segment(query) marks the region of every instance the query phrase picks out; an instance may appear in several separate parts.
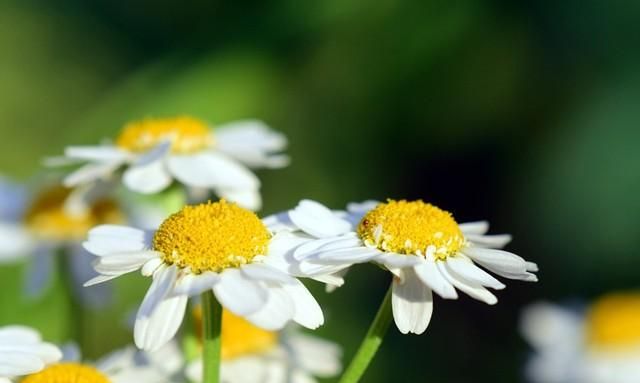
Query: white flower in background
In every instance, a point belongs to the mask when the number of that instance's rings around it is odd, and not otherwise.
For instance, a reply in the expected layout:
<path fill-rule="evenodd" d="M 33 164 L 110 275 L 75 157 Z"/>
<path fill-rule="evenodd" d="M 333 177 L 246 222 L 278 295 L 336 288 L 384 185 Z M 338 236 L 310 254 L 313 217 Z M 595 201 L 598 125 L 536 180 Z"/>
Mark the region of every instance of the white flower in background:
<path fill-rule="evenodd" d="M 640 292 L 627 292 L 607 295 L 595 301 L 590 307 L 580 310 L 544 302 L 531 305 L 522 312 L 521 329 L 523 335 L 533 348 L 534 352 L 526 368 L 527 379 L 535 383 L 640 383 Z"/>
<path fill-rule="evenodd" d="M 10 378 L 35 373 L 43 369 L 48 364 L 57 362 L 62 356 L 61 351 L 55 346 L 49 343 L 43 342 L 39 333 L 32 329 L 24 326 L 13 325 L 9 326 L 0 327 L 0 383 L 5 383 L 10 382 Z"/>
<path fill-rule="evenodd" d="M 120 167 L 125 167 L 121 181 L 133 191 L 148 194 L 161 192 L 176 180 L 191 189 L 210 189 L 220 197 L 233 201 L 251 210 L 257 210 L 261 207 L 260 180 L 246 167 L 257 168 L 261 167 L 276 168 L 287 166 L 289 160 L 287 156 L 277 153 L 286 147 L 287 141 L 283 135 L 272 130 L 260 120 L 245 120 L 224 124 L 214 129 L 198 119 L 186 117 L 147 119 L 127 124 L 113 144 L 96 146 L 72 146 L 65 149 L 65 161 L 88 162 L 65 179 L 66 186 L 75 186 L 111 177 Z"/>
<path fill-rule="evenodd" d="M 353 264 L 373 262 L 390 271 L 393 275 L 392 307 L 395 323 L 402 333 L 421 333 L 425 331 L 431 318 L 433 306 L 432 290 L 445 299 L 458 299 L 457 289 L 487 304 L 496 304 L 497 298 L 485 288 L 504 289 L 504 285 L 477 265 L 506 278 L 533 281 L 538 280 L 532 272 L 537 271 L 537 266 L 514 254 L 497 249 L 507 244 L 512 238 L 508 235 L 485 235 L 488 230 L 488 222 L 457 223 L 450 213 L 422 201 L 389 201 L 385 203 L 366 202 L 361 204 L 350 204 L 347 212 L 333 212 L 317 202 L 305 200 L 284 216 L 279 214 L 276 220 L 284 229 L 293 228 L 317 239 L 302 244 L 289 254 L 297 275 L 315 277 L 343 272 Z"/>
<path fill-rule="evenodd" d="M 257 327 L 243 319 L 225 310 L 223 316 L 221 338 L 221 381 L 225 383 L 309 383 L 316 382 L 315 377 L 326 378 L 336 376 L 341 370 L 341 348 L 333 343 L 314 336 L 306 335 L 294 330 L 277 332 L 265 330 Z M 195 382 L 200 382 L 202 377 L 202 359 L 198 358 L 187 367 L 186 373 L 188 378 Z"/>
<path fill-rule="evenodd" d="M 301 282 L 277 267 L 287 263 L 283 255 L 300 243 L 300 239 L 288 233 L 271 234 L 255 214 L 234 204 L 223 201 L 185 207 L 165 220 L 155 233 L 151 244 L 146 243 L 144 231 L 124 226 L 104 225 L 91 230 L 84 248 L 97 256 L 94 267 L 100 275 L 85 284 L 90 285 L 107 281 L 140 269 L 143 275 L 153 277 L 153 281 L 137 313 L 134 329 L 134 337 L 137 347 L 146 350 L 155 350 L 173 338 L 183 319 L 188 298 L 211 289 L 223 307 L 263 328 L 277 330 L 291 320 L 309 328 L 316 328 L 325 321 L 319 305 Z"/>
<path fill-rule="evenodd" d="M 175 344 L 171 343 L 154 353 L 139 352 L 134 347 L 129 347 L 113 352 L 94 363 L 82 362 L 79 351 L 74 347 L 68 348 L 72 355 L 65 355 L 62 362 L 50 365 L 41 371 L 24 377 L 20 382 L 25 383 L 156 383 L 184 382 L 180 375 L 185 365 L 181 354 Z"/>
<path fill-rule="evenodd" d="M 70 189 L 57 185 L 42 186 L 37 194 L 30 196 L 27 188 L 0 179 L 0 263 L 8 263 L 27 258 L 31 260 L 25 281 L 27 295 L 34 296 L 39 295 L 50 281 L 56 266 L 57 255 L 67 257 L 64 263 L 68 263 L 76 291 L 85 304 L 93 304 L 105 301 L 109 293 L 108 289 L 81 289 L 83 282 L 95 275 L 86 252 L 80 245 L 91 227 L 104 223 L 124 223 L 124 216 L 115 201 L 105 197 L 106 191 L 98 183 L 90 187 Z"/>

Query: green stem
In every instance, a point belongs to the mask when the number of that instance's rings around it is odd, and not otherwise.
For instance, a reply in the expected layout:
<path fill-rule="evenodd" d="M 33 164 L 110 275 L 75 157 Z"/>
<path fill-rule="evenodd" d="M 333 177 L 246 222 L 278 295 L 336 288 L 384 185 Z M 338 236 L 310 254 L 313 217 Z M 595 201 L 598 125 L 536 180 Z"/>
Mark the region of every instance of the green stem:
<path fill-rule="evenodd" d="M 85 350 L 84 338 L 85 320 L 85 314 L 83 306 L 79 298 L 74 284 L 74 280 L 71 270 L 71 262 L 70 255 L 65 248 L 61 248 L 58 252 L 56 259 L 58 260 L 58 272 L 61 278 L 62 288 L 66 298 L 68 307 L 67 321 L 68 337 L 76 343 L 81 350 Z"/>
<path fill-rule="evenodd" d="M 359 381 L 371 362 L 380 346 L 392 320 L 392 316 L 391 297 L 392 287 L 390 286 L 367 333 L 358 350 L 347 369 L 340 379 L 339 383 L 355 383 Z"/>
<path fill-rule="evenodd" d="M 220 378 L 221 337 L 222 307 L 214 296 L 212 291 L 208 291 L 202 294 L 203 326 L 203 378 L 202 383 L 218 383 Z"/>

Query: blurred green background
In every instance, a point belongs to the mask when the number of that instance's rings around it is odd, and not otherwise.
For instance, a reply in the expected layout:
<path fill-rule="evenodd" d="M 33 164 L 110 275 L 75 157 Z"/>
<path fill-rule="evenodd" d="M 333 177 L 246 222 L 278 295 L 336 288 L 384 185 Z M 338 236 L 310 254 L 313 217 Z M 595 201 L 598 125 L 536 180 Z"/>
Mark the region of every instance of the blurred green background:
<path fill-rule="evenodd" d="M 189 113 L 214 123 L 257 116 L 288 135 L 293 164 L 285 170 L 261 171 L 266 214 L 291 207 L 301 198 L 315 198 L 337 209 L 353 199 L 422 198 L 453 212 L 458 221 L 490 219 L 493 233 L 511 232 L 515 239 L 509 249 L 540 265 L 540 284 L 511 283 L 498 294 L 500 303 L 493 308 L 465 297 L 456 302 L 438 299 L 430 329 L 423 336 L 402 336 L 392 329 L 364 382 L 520 382 L 521 368 L 529 350 L 516 331 L 520 307 L 536 299 L 588 298 L 611 289 L 639 287 L 640 212 L 640 52 L 635 36 L 640 35 L 640 2 L 626 1 L 398 1 L 328 0 L 313 2 L 286 0 L 256 1 L 184 0 L 180 2 L 51 0 L 47 1 L 0 1 L 0 173 L 24 181 L 39 171 L 42 157 L 60 154 L 66 144 L 92 144 L 104 137 L 113 137 L 128 119 Z M 388 273 L 362 265 L 349 275 L 347 286 L 328 296 L 319 285 L 311 286 L 325 310 L 327 322 L 317 333 L 343 343 L 346 363 L 353 354 L 387 288 Z M 26 300 L 21 294 L 23 265 L 1 266 L 0 324 L 19 322 L 36 326 L 51 340 L 65 339 L 66 304 L 58 284 L 39 300 Z M 86 352 L 91 358 L 131 341 L 125 319 L 143 293 L 148 281 L 135 275 L 118 284 L 119 306 L 91 313 L 85 335 L 89 340 Z"/>

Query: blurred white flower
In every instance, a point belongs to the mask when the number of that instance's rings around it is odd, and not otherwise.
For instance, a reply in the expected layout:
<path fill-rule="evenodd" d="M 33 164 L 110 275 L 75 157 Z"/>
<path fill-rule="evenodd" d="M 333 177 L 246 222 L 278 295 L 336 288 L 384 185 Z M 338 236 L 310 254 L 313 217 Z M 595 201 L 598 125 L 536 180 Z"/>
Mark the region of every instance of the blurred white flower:
<path fill-rule="evenodd" d="M 532 382 L 539 383 L 636 383 L 640 381 L 640 292 L 609 294 L 597 300 L 588 308 L 580 309 L 542 302 L 531 305 L 523 311 L 521 322 L 521 332 L 534 350 L 526 369 L 527 378 Z"/>
<path fill-rule="evenodd" d="M 228 311 L 224 311 L 221 337 L 222 341 L 221 352 L 222 357 L 221 370 L 221 381 L 227 383 L 309 383 L 316 382 L 315 377 L 326 378 L 336 376 L 341 370 L 341 348 L 336 344 L 317 337 L 303 334 L 295 329 L 290 329 L 279 332 L 268 331 L 257 327 Z M 200 382 L 202 377 L 202 360 L 199 358 L 188 365 L 186 372 L 188 378 L 195 382 Z"/>
<path fill-rule="evenodd" d="M 101 179 L 111 178 L 118 169 L 125 167 L 121 180 L 130 189 L 144 194 L 159 193 L 176 180 L 193 190 L 210 189 L 218 195 L 252 210 L 261 208 L 260 181 L 247 167 L 255 168 L 262 167 L 275 168 L 287 166 L 289 160 L 286 155 L 278 154 L 288 144 L 283 134 L 275 132 L 262 122 L 255 120 L 245 120 L 224 124 L 214 130 L 205 123 L 192 117 L 149 119 L 132 122 L 126 125 L 114 143 L 97 146 L 73 146 L 66 148 L 64 157 L 47 161 L 53 165 L 74 162 L 87 162 L 64 180 L 67 186 L 77 186 Z"/>
<path fill-rule="evenodd" d="M 0 327 L 0 383 L 4 383 L 9 382 L 11 378 L 35 373 L 43 369 L 48 364 L 57 362 L 62 356 L 61 351 L 55 346 L 49 343 L 43 342 L 39 333 L 32 329 L 24 326 L 13 325 L 9 326 Z"/>
<path fill-rule="evenodd" d="M 269 217 L 267 223 L 273 228 L 292 231 L 303 238 L 315 238 L 298 246 L 289 255 L 298 269 L 291 272 L 297 275 L 321 279 L 334 277 L 354 264 L 373 262 L 387 269 L 394 275 L 392 287 L 392 304 L 395 323 L 402 333 L 423 333 L 430 322 L 433 308 L 432 290 L 445 299 L 457 299 L 457 289 L 487 304 L 496 304 L 497 298 L 485 288 L 502 289 L 506 286 L 475 264 L 506 278 L 537 282 L 537 265 L 509 252 L 499 250 L 511 240 L 510 235 L 486 235 L 489 225 L 486 221 L 458 224 L 450 213 L 421 201 L 389 201 L 385 203 L 367 202 L 349 205 L 347 211 L 333 211 L 315 201 L 303 200 L 292 210 Z"/>
<path fill-rule="evenodd" d="M 211 290 L 223 307 L 261 327 L 274 330 L 282 328 L 290 319 L 308 328 L 317 328 L 325 320 L 317 302 L 301 282 L 274 265 L 288 264 L 283 255 L 300 243 L 300 239 L 288 233 L 272 234 L 253 212 L 223 201 L 185 207 L 165 220 L 154 234 L 152 242 L 148 243 L 144 231 L 124 226 L 104 225 L 92 229 L 84 246 L 89 252 L 98 256 L 93 266 L 100 275 L 85 284 L 90 285 L 104 282 L 140 269 L 143 275 L 152 277 L 153 281 L 139 309 L 134 326 L 134 337 L 137 347 L 146 350 L 156 350 L 173 338 L 183 319 L 188 298 Z"/>

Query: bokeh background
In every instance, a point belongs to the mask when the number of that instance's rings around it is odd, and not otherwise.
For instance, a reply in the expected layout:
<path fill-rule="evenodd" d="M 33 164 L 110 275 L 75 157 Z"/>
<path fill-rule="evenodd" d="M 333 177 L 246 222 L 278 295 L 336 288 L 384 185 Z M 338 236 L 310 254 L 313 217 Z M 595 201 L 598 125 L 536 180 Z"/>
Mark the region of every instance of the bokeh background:
<path fill-rule="evenodd" d="M 536 299 L 580 301 L 613 289 L 639 287 L 640 239 L 640 95 L 639 2 L 627 1 L 401 1 L 327 0 L 309 3 L 291 0 L 252 1 L 184 0 L 180 2 L 51 0 L 45 1 L 0 1 L 0 173 L 27 182 L 40 170 L 43 156 L 60 154 L 66 144 L 92 144 L 104 137 L 113 137 L 128 119 L 189 113 L 214 123 L 249 117 L 261 118 L 288 135 L 293 162 L 289 169 L 262 171 L 266 214 L 288 208 L 302 198 L 315 198 L 337 209 L 356 199 L 422 198 L 453 212 L 459 221 L 490 219 L 493 233 L 511 232 L 515 238 L 509 249 L 540 264 L 540 284 L 508 283 L 494 308 L 465 297 L 456 302 L 438 299 L 430 328 L 423 336 L 402 336 L 392 328 L 364 382 L 521 382 L 523 365 L 529 350 L 518 334 L 517 323 L 520 308 Z M 366 329 L 389 282 L 389 275 L 371 266 L 360 266 L 350 274 L 347 286 L 328 296 L 319 285 L 311 286 L 325 309 L 327 322 L 317 333 L 343 343 L 347 363 Z M 43 297 L 28 300 L 21 294 L 24 263 L 0 267 L 0 324 L 16 322 L 34 325 L 55 342 L 67 337 L 67 304 L 58 279 Z M 148 281 L 134 275 L 117 284 L 118 306 L 88 313 L 86 354 L 91 358 L 131 341 L 126 318 L 144 292 Z"/>

